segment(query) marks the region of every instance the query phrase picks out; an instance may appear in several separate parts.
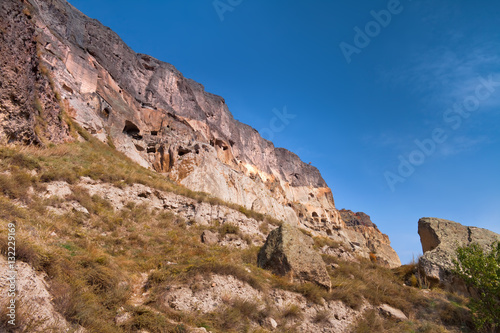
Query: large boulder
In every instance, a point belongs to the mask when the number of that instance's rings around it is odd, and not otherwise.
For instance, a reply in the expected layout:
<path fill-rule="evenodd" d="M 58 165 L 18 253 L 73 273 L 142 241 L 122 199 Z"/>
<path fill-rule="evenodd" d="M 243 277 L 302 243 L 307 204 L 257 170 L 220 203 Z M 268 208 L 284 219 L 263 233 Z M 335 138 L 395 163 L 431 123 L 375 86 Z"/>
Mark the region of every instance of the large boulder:
<path fill-rule="evenodd" d="M 465 287 L 462 282 L 457 279 L 452 272 L 454 266 L 453 261 L 456 257 L 456 249 L 461 246 L 466 246 L 474 243 L 479 244 L 484 250 L 490 250 L 490 245 L 496 241 L 500 241 L 500 235 L 488 230 L 480 228 L 464 226 L 458 223 L 447 220 L 435 218 L 421 218 L 418 223 L 418 232 L 420 236 L 422 246 L 423 254 L 418 263 L 420 274 L 427 280 L 430 285 L 439 285 L 448 290 L 452 290 L 466 293 Z"/>
<path fill-rule="evenodd" d="M 313 239 L 301 232 L 298 228 L 294 227 L 284 222 L 280 227 L 272 231 L 267 238 L 266 242 L 258 254 L 258 265 L 265 269 L 271 270 L 274 274 L 282 276 L 288 276 L 301 282 L 312 282 L 327 289 L 331 289 L 331 281 L 327 271 L 326 266 L 319 253 L 313 249 Z"/>

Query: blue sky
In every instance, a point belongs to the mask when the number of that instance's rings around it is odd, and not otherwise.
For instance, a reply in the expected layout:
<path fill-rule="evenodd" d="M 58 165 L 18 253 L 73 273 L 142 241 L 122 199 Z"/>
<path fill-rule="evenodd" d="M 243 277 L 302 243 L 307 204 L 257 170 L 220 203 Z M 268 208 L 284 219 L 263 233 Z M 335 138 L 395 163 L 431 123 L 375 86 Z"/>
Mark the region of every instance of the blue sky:
<path fill-rule="evenodd" d="M 203 84 L 207 91 L 223 96 L 235 118 L 272 137 L 276 146 L 285 147 L 319 168 L 333 192 L 337 207 L 366 212 L 390 240 L 405 264 L 422 252 L 416 225 L 420 217 L 429 216 L 449 219 L 468 225 L 483 227 L 500 233 L 500 41 L 500 2 L 492 0 L 473 1 L 457 0 L 428 1 L 392 0 L 327 1 L 199 0 L 145 0 L 141 1 L 69 0 L 75 7 L 113 29 L 134 51 L 148 54 L 174 65 L 186 76 Z M 275 109 L 282 111 L 295 116 L 281 131 L 269 132 Z"/>

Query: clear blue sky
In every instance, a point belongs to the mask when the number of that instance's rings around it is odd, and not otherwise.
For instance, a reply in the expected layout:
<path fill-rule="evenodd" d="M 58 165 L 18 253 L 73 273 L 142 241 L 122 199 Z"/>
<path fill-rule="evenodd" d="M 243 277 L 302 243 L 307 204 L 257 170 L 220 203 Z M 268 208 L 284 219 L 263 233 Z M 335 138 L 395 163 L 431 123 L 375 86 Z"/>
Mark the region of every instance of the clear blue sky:
<path fill-rule="evenodd" d="M 220 0 L 217 11 L 212 0 L 145 0 L 141 1 L 69 0 L 76 8 L 114 29 L 134 51 L 148 54 L 174 65 L 186 76 L 203 84 L 207 91 L 223 96 L 235 118 L 261 131 L 270 126 L 274 108 L 296 115 L 283 130 L 273 134 L 273 142 L 296 153 L 305 161 L 317 166 L 333 192 L 337 207 L 366 212 L 384 233 L 388 234 L 403 263 L 422 252 L 416 227 L 418 219 L 425 216 L 439 217 L 500 232 L 500 4 L 497 0 L 468 1 L 464 0 L 420 1 L 360 1 Z M 379 12 L 377 24 L 371 11 Z M 415 140 L 426 144 L 420 149 Z M 356 33 L 355 26 L 367 36 Z"/>

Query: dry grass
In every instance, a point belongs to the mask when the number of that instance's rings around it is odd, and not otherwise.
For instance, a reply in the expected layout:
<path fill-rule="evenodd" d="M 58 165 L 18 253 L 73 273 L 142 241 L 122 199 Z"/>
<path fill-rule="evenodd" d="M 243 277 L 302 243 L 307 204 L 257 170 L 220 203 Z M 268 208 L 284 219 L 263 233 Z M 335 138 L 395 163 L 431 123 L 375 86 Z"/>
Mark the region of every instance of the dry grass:
<path fill-rule="evenodd" d="M 327 246 L 331 248 L 336 248 L 340 247 L 341 244 L 338 242 L 333 240 L 333 239 L 326 237 L 315 237 L 313 238 L 314 242 L 314 247 L 317 249 L 324 248 L 322 247 Z"/>
<path fill-rule="evenodd" d="M 281 314 L 282 317 L 286 319 L 301 319 L 303 316 L 302 309 L 301 311 L 300 307 L 295 304 L 288 304 L 283 310 Z"/>
<path fill-rule="evenodd" d="M 121 329 L 126 332 L 138 332 L 142 330 L 145 330 L 152 333 L 187 333 L 188 329 L 182 324 L 177 324 L 172 322 L 163 314 L 153 311 L 149 307 L 140 306 L 138 307 L 129 307 L 128 309 L 132 314 L 132 318 L 123 325 L 122 324 Z"/>
<path fill-rule="evenodd" d="M 329 321 L 330 316 L 331 312 L 327 310 L 321 310 L 317 312 L 313 319 L 313 322 L 316 323 L 325 323 Z"/>

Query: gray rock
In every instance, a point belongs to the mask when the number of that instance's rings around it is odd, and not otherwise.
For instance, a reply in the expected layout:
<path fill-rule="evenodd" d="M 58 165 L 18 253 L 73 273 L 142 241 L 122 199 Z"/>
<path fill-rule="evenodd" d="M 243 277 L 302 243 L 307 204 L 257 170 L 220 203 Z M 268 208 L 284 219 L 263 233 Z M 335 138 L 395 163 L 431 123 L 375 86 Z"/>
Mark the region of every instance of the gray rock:
<path fill-rule="evenodd" d="M 456 249 L 461 246 L 465 246 L 475 243 L 479 244 L 483 249 L 488 250 L 492 242 L 500 240 L 500 235 L 488 230 L 475 227 L 468 227 L 452 221 L 435 218 L 421 218 L 418 223 L 418 231 L 421 240 L 423 255 L 419 260 L 418 266 L 420 274 L 426 279 L 431 286 L 438 285 L 446 289 L 466 293 L 466 289 L 463 283 L 456 278 L 452 273 L 453 266 L 453 261 L 456 257 Z"/>
<path fill-rule="evenodd" d="M 263 268 L 270 270 L 277 275 L 288 276 L 301 282 L 312 282 L 327 289 L 331 289 L 331 281 L 326 269 L 326 266 L 320 255 L 313 248 L 313 240 L 298 229 L 284 222 L 279 228 L 272 231 L 269 235 L 264 246 L 261 249 L 258 255 L 258 265 Z"/>
<path fill-rule="evenodd" d="M 404 321 L 408 320 L 408 317 L 400 310 L 392 307 L 386 304 L 384 304 L 379 307 L 379 311 L 384 317 L 392 319 L 398 321 Z"/>
<path fill-rule="evenodd" d="M 264 320 L 264 326 L 270 328 L 268 329 L 274 330 L 276 329 L 278 325 L 276 321 L 273 318 L 269 317 Z"/>
<path fill-rule="evenodd" d="M 219 240 L 218 235 L 215 233 L 208 230 L 204 230 L 201 236 L 201 241 L 206 244 L 211 245 L 217 244 Z"/>

